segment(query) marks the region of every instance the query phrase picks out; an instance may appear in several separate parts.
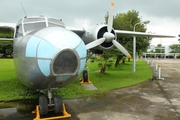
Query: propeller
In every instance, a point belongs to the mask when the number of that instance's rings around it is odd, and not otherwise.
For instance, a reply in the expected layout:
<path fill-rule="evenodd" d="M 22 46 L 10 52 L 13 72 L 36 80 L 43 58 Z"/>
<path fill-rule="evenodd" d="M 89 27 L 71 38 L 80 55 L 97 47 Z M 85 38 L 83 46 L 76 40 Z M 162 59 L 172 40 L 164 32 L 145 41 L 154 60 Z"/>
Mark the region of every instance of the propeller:
<path fill-rule="evenodd" d="M 110 10 L 108 20 L 107 31 L 109 32 L 105 32 L 103 36 L 103 37 L 93 41 L 93 42 L 90 43 L 86 45 L 86 48 L 87 50 L 95 47 L 103 43 L 104 42 L 111 42 L 124 54 L 129 58 L 131 58 L 131 56 L 125 48 L 119 43 L 115 40 L 114 41 L 115 35 L 111 33 L 113 24 L 113 13 L 114 1 L 113 3 L 112 1 Z"/>
<path fill-rule="evenodd" d="M 125 48 L 115 40 L 112 41 L 115 46 L 125 55 L 129 58 L 131 58 L 131 56 Z"/>
<path fill-rule="evenodd" d="M 86 45 L 86 48 L 87 50 L 95 47 L 103 43 L 106 39 L 105 38 L 101 38 L 99 39 L 98 39 Z"/>
<path fill-rule="evenodd" d="M 111 5 L 109 14 L 108 19 L 108 24 L 107 29 L 108 27 L 108 32 L 111 32 L 113 24 L 113 12 L 114 2 L 112 2 Z"/>

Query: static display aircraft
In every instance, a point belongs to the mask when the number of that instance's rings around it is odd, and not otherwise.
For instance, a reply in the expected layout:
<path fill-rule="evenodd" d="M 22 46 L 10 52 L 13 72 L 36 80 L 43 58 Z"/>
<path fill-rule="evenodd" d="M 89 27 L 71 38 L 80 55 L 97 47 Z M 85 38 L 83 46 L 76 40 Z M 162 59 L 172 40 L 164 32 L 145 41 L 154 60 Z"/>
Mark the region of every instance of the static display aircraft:
<path fill-rule="evenodd" d="M 21 83 L 28 87 L 33 88 L 37 90 L 47 90 L 48 98 L 43 96 L 39 97 L 40 114 L 45 116 L 48 112 L 48 106 L 54 106 L 55 110 L 55 113 L 60 113 L 62 110 L 62 102 L 61 98 L 58 96 L 52 96 L 53 89 L 63 87 L 67 85 L 72 82 L 75 78 L 81 74 L 86 64 L 87 49 L 92 51 L 90 52 L 97 53 L 102 53 L 103 50 L 109 49 L 115 46 L 124 54 L 128 57 L 131 58 L 130 54 L 128 52 L 121 44 L 116 41 L 116 34 L 131 36 L 162 37 L 173 37 L 175 36 L 152 34 L 148 33 L 127 31 L 115 30 L 112 28 L 113 20 L 113 14 L 112 9 L 109 13 L 108 25 L 98 25 L 94 26 L 90 29 L 86 30 L 82 29 L 82 30 L 76 29 L 78 30 L 67 29 L 64 24 L 62 20 L 40 16 L 25 17 L 18 22 L 15 28 L 14 36 L 13 40 L 14 56 L 14 61 L 15 69 L 17 76 Z M 115 5 L 112 3 L 111 8 Z"/>

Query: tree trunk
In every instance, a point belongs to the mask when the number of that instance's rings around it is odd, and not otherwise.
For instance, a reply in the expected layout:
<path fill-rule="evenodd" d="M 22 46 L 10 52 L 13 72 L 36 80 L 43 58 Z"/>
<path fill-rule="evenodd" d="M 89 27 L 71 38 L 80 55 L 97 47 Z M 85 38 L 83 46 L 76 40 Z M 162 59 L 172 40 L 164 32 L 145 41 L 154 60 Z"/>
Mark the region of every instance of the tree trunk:
<path fill-rule="evenodd" d="M 3 58 L 7 58 L 7 54 L 5 52 L 2 56 Z"/>
<path fill-rule="evenodd" d="M 104 67 L 101 68 L 100 73 L 103 74 L 105 73 L 106 69 L 105 65 Z"/>
<path fill-rule="evenodd" d="M 119 55 L 116 60 L 114 67 L 116 68 L 118 65 L 123 56 L 121 55 Z"/>
<path fill-rule="evenodd" d="M 125 64 L 125 59 L 123 59 L 122 62 L 122 64 Z"/>

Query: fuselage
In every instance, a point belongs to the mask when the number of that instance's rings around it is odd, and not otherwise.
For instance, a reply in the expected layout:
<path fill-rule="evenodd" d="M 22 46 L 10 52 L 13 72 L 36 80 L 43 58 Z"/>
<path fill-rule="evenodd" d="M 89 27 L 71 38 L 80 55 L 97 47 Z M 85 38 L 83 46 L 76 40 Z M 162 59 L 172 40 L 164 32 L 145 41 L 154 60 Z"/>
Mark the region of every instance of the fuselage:
<path fill-rule="evenodd" d="M 72 82 L 83 70 L 85 66 L 86 62 L 86 48 L 84 43 L 78 35 L 71 31 L 66 29 L 62 21 L 57 19 L 47 18 L 43 16 L 34 17 L 26 18 L 20 20 L 16 27 L 14 38 L 14 63 L 17 76 L 21 83 L 28 87 L 36 89 L 42 89 L 55 88 L 62 87 Z"/>

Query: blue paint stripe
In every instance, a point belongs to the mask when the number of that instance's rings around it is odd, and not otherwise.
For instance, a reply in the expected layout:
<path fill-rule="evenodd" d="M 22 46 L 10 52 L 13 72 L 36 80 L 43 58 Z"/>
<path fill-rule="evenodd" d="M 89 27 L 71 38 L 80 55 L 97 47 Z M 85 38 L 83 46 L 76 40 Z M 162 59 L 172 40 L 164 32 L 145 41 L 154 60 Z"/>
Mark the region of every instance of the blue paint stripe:
<path fill-rule="evenodd" d="M 86 59 L 82 59 L 81 61 L 80 59 L 80 67 L 78 73 L 78 75 L 83 71 L 86 63 Z"/>
<path fill-rule="evenodd" d="M 41 71 L 45 76 L 49 76 L 50 74 L 50 62 L 52 61 L 48 60 L 42 60 L 38 59 L 38 65 Z"/>
<path fill-rule="evenodd" d="M 76 48 L 77 46 L 78 45 L 79 45 L 82 40 L 79 36 L 71 31 L 66 30 L 65 32 L 64 30 L 64 33 L 66 37 L 66 41 L 68 42 L 68 46 L 71 48 Z"/>
<path fill-rule="evenodd" d="M 58 50 L 58 48 L 50 43 L 46 41 L 42 40 L 41 41 L 38 47 L 37 57 L 40 58 L 52 58 Z"/>
<path fill-rule="evenodd" d="M 29 40 L 26 47 L 26 51 L 25 56 L 28 57 L 36 57 L 36 52 L 38 44 L 41 39 L 37 37 L 33 36 L 29 39 Z"/>
<path fill-rule="evenodd" d="M 62 30 L 60 31 L 56 31 L 55 33 L 54 28 L 52 32 L 52 29 L 50 33 L 50 30 L 46 36 L 44 36 L 45 41 L 46 40 L 47 40 L 53 44 L 54 44 L 58 47 L 61 48 L 65 48 L 69 46 L 67 46 L 68 44 L 67 43 L 66 36 L 65 36 L 63 31 Z"/>
<path fill-rule="evenodd" d="M 80 58 L 86 58 L 87 52 L 84 42 L 80 42 L 82 43 L 76 48 L 77 53 L 78 53 Z"/>

